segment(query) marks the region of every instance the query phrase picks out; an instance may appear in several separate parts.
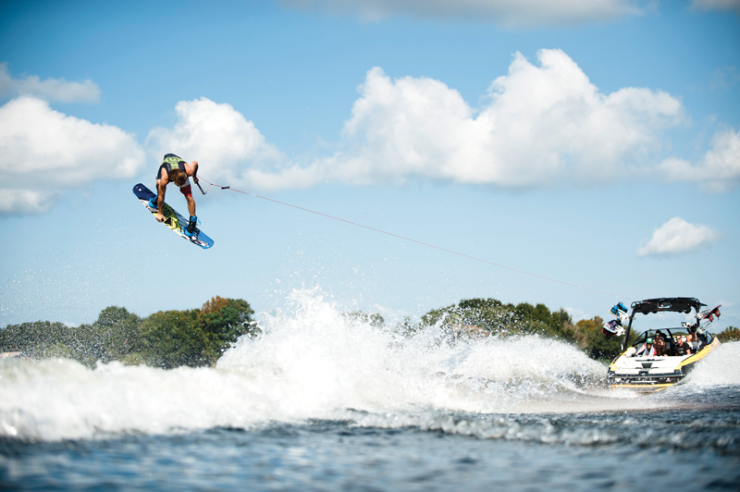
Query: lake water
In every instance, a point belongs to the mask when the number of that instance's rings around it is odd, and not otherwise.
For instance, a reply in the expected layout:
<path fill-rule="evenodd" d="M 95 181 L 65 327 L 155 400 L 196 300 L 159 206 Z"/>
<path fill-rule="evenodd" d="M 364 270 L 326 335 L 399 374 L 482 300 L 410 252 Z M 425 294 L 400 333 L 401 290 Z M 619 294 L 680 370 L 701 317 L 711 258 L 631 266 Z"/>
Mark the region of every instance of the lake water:
<path fill-rule="evenodd" d="M 215 368 L 165 370 L 109 364 L 90 370 L 70 360 L 0 361 L 0 489 L 43 490 L 396 490 L 740 490 L 740 343 L 723 344 L 678 385 L 647 397 L 605 387 L 605 368 L 569 345 L 536 337 L 448 344 L 433 329 L 409 339 L 345 318 L 315 290 L 295 293 L 286 312 L 262 316 L 263 335 L 255 340 L 243 339 L 223 356 Z"/>

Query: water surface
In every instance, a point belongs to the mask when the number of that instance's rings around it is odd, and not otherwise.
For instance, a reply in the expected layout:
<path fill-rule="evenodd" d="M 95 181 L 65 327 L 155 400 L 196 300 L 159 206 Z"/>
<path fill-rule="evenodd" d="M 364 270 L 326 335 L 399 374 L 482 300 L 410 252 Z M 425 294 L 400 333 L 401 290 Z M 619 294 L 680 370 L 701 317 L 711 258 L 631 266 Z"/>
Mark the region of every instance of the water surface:
<path fill-rule="evenodd" d="M 409 339 L 347 318 L 315 291 L 297 292 L 287 312 L 262 317 L 263 335 L 255 340 L 242 339 L 212 368 L 165 370 L 112 363 L 90 370 L 75 362 L 61 359 L 40 361 L 6 360 L 0 362 L 0 488 L 28 490 L 218 490 L 240 488 L 263 490 L 630 490 L 647 486 L 652 490 L 739 490 L 740 478 L 740 343 L 725 343 L 698 365 L 686 380 L 664 392 L 646 396 L 606 388 L 605 368 L 568 344 L 536 337 L 448 343 L 434 329 Z"/>

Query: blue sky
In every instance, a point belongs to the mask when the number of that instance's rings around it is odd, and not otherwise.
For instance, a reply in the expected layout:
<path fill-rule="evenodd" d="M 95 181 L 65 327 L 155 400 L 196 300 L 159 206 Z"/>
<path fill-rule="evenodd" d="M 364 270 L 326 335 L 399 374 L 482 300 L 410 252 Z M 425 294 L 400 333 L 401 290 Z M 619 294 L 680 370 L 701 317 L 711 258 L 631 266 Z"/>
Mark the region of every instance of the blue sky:
<path fill-rule="evenodd" d="M 216 295 L 247 299 L 258 312 L 281 309 L 292 289 L 317 286 L 341 308 L 380 312 L 386 317 L 413 316 L 469 297 L 494 297 L 507 302 L 543 302 L 553 309 L 568 308 L 576 319 L 605 314 L 618 299 L 589 289 L 631 298 L 694 296 L 709 304 L 724 304 L 722 324 L 740 325 L 740 199 L 740 1 L 646 2 L 620 0 L 549 2 L 378 0 L 288 0 L 281 2 L 130 2 L 120 6 L 96 2 L 5 2 L 0 9 L 0 225 L 5 233 L 0 266 L 0 324 L 50 319 L 76 324 L 93 321 L 104 307 L 117 304 L 144 316 L 158 310 L 194 308 Z M 216 241 L 211 251 L 193 247 L 149 218 L 130 190 L 139 181 L 151 187 L 158 163 L 168 151 L 199 162 L 205 179 L 493 262 L 587 288 L 579 289 L 489 265 L 245 195 L 215 189 L 195 196 L 203 229 Z M 185 212 L 185 201 L 170 189 L 167 202 Z"/>

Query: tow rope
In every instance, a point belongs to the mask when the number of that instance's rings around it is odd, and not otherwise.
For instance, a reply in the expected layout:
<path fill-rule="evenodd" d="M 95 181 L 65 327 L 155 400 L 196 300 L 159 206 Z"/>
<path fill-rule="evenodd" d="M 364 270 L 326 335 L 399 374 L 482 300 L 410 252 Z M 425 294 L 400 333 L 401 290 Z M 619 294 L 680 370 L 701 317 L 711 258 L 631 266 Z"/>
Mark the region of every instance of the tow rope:
<path fill-rule="evenodd" d="M 209 185 L 205 192 L 198 182 L 196 184 L 204 196 L 212 187 L 214 187 L 247 195 L 307 212 L 342 222 L 390 236 L 407 241 L 415 243 L 442 251 L 508 270 L 572 287 L 613 297 L 631 300 L 631 298 L 566 282 L 556 279 L 533 273 L 511 267 L 479 258 L 424 242 L 385 231 L 320 212 L 277 200 L 233 188 L 212 183 L 202 177 L 198 179 L 205 182 Z"/>

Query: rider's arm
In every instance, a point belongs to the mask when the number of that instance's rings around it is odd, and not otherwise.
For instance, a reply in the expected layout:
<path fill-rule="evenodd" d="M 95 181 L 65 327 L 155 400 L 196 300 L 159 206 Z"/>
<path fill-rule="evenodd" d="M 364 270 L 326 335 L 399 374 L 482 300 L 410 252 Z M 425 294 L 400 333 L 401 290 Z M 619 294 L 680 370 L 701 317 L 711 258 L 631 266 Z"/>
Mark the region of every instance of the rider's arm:
<path fill-rule="evenodd" d="M 199 166 L 197 161 L 193 161 L 192 163 L 193 167 L 193 173 L 192 175 L 194 183 L 198 184 L 199 180 L 197 177 L 197 174 Z"/>
<path fill-rule="evenodd" d="M 163 169 L 159 180 L 157 180 L 157 205 L 158 209 L 157 220 L 162 221 L 164 216 L 163 215 L 163 207 L 165 196 L 166 190 L 166 186 L 168 182 L 169 178 L 167 173 L 165 169 Z"/>
<path fill-rule="evenodd" d="M 163 168 L 161 172 L 160 178 L 157 182 L 158 192 L 158 205 L 161 206 L 164 202 L 164 198 L 166 191 L 166 187 L 169 181 L 169 176 L 167 170 Z"/>

